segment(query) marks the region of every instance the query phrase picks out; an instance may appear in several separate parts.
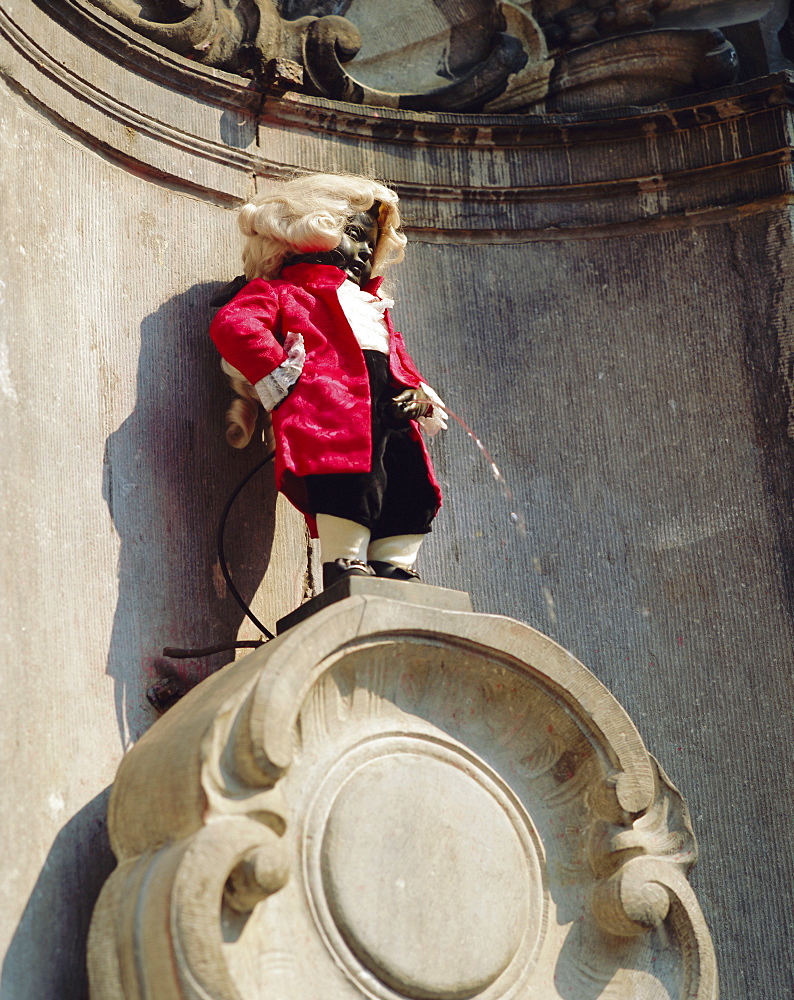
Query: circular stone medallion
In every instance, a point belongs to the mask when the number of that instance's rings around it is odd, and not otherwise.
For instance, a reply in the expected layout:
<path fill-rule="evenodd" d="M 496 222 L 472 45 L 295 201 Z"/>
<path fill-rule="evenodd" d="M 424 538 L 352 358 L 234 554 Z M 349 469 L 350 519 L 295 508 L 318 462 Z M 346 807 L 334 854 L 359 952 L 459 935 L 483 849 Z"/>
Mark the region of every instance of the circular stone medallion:
<path fill-rule="evenodd" d="M 477 996 L 494 983 L 539 934 L 544 903 L 538 855 L 515 806 L 487 776 L 454 750 L 420 739 L 403 738 L 398 740 L 377 740 L 368 753 L 351 767 L 338 764 L 326 778 L 322 826 L 310 839 L 316 846 L 314 895 L 321 888 L 320 914 L 330 918 L 335 932 L 354 956 L 376 979 L 398 993 L 419 1000 L 453 1000 Z"/>

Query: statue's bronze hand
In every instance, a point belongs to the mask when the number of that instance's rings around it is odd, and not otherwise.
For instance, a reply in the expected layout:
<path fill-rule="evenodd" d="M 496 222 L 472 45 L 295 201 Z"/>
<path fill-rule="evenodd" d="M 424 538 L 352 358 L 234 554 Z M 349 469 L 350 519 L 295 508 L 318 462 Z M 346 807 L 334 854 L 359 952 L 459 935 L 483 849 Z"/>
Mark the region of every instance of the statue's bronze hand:
<path fill-rule="evenodd" d="M 406 421 L 412 419 L 431 416 L 433 411 L 432 401 L 421 388 L 412 389 L 408 388 L 392 399 L 390 410 L 392 416 L 399 420 Z"/>

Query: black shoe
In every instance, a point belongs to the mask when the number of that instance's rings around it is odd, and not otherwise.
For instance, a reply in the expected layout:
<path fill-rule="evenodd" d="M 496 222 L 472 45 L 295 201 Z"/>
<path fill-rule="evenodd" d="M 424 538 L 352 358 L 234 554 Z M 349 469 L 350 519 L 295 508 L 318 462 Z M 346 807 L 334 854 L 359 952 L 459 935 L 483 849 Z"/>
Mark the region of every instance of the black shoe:
<path fill-rule="evenodd" d="M 375 576 L 374 571 L 364 562 L 357 560 L 345 558 L 338 558 L 332 562 L 323 563 L 322 569 L 323 573 L 323 589 L 327 589 L 340 580 L 353 576 Z"/>
<path fill-rule="evenodd" d="M 377 577 L 405 581 L 420 581 L 420 576 L 415 570 L 402 568 L 388 562 L 382 561 L 371 561 L 369 565 L 371 569 Z"/>

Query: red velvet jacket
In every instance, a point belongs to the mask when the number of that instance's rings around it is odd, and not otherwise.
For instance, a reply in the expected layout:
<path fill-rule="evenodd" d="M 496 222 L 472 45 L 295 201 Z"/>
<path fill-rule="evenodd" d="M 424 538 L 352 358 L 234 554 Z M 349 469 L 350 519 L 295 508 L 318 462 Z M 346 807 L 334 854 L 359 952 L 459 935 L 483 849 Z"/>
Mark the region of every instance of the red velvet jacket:
<path fill-rule="evenodd" d="M 280 278 L 273 280 L 253 279 L 216 315 L 209 332 L 222 357 L 241 372 L 252 385 L 279 366 L 287 357 L 282 345 L 287 332 L 294 331 L 303 334 L 306 358 L 304 369 L 294 389 L 272 414 L 276 445 L 276 480 L 279 489 L 304 513 L 309 513 L 298 477 L 314 474 L 369 471 L 371 463 L 371 428 L 369 383 L 363 354 L 340 305 L 337 290 L 347 276 L 334 266 L 302 263 L 285 267 Z M 386 312 L 385 316 L 390 336 L 390 369 L 395 382 L 415 389 L 422 379 Z M 441 496 L 418 424 L 411 420 L 410 433 L 423 447 L 429 475 L 440 504 Z M 377 295 L 382 279 L 371 280 L 365 290 Z"/>

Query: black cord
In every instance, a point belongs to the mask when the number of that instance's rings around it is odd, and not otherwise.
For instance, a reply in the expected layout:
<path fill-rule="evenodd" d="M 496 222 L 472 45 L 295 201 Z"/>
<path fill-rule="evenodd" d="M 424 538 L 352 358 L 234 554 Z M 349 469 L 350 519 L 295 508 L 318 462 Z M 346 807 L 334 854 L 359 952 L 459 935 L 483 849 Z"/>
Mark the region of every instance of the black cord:
<path fill-rule="evenodd" d="M 168 658 L 201 658 L 234 649 L 243 648 L 255 649 L 263 644 L 264 640 L 248 640 L 220 643 L 205 647 L 193 648 L 164 647 L 162 655 Z"/>
<path fill-rule="evenodd" d="M 258 471 L 275 457 L 275 448 L 244 477 L 229 497 L 219 520 L 217 535 L 217 549 L 220 568 L 229 589 L 237 602 L 245 614 L 262 633 L 270 640 L 276 637 L 258 620 L 243 599 L 233 582 L 227 566 L 224 550 L 224 538 L 226 521 L 235 500 L 242 490 Z"/>

